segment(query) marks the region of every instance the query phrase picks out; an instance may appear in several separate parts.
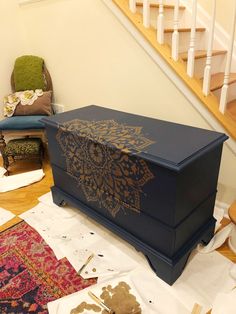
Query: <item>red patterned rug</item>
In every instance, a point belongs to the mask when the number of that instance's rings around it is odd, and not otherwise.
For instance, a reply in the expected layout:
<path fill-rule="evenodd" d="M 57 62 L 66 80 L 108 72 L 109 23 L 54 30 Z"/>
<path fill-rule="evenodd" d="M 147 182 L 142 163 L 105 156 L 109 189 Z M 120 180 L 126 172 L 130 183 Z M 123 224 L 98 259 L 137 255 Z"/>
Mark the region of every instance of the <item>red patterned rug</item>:
<path fill-rule="evenodd" d="M 82 289 L 95 283 L 95 280 L 85 280 L 79 276 L 66 258 L 58 260 L 51 249 L 37 232 L 24 221 L 5 231 L 0 234 L 0 314 L 16 314 L 33 313 L 44 314 L 48 313 L 47 308 L 47 303 L 54 300 Z"/>

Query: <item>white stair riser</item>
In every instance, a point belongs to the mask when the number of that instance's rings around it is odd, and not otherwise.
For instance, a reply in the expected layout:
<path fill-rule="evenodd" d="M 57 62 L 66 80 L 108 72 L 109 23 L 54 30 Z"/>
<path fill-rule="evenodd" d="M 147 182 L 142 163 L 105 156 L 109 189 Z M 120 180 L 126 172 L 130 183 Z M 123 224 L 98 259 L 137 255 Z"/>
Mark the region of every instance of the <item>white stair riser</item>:
<path fill-rule="evenodd" d="M 188 51 L 189 47 L 190 39 L 190 32 L 180 32 L 180 38 L 179 45 L 180 43 L 179 49 L 179 53 Z M 205 49 L 205 41 L 204 32 L 197 32 L 196 35 L 196 50 L 201 50 Z M 171 46 L 172 40 L 172 34 L 168 33 L 169 34 L 165 34 L 165 43 Z"/>
<path fill-rule="evenodd" d="M 229 102 L 236 99 L 236 83 L 229 85 L 228 94 L 228 102 Z M 221 89 L 214 91 L 213 93 L 217 98 L 220 102 L 221 90 Z"/>
<path fill-rule="evenodd" d="M 164 20 L 165 28 L 173 28 L 173 24 L 174 10 L 172 9 L 165 9 L 164 12 Z M 159 8 L 151 8 L 150 13 L 150 18 L 151 26 L 154 28 L 156 28 L 157 23 L 158 9 Z M 186 25 L 184 19 L 184 12 L 185 11 L 181 10 L 179 12 L 179 25 L 180 27 L 184 27 Z M 137 12 L 141 13 L 142 15 L 143 9 L 142 7 L 141 7 L 137 7 Z"/>
<path fill-rule="evenodd" d="M 212 57 L 212 61 L 211 74 L 214 74 L 219 72 L 223 72 L 225 67 L 225 56 L 223 55 L 217 55 L 219 56 L 214 56 Z M 200 59 L 195 59 L 195 67 L 194 76 L 196 76 L 198 78 L 202 78 L 204 74 L 204 71 L 206 63 L 206 58 L 202 58 Z"/>

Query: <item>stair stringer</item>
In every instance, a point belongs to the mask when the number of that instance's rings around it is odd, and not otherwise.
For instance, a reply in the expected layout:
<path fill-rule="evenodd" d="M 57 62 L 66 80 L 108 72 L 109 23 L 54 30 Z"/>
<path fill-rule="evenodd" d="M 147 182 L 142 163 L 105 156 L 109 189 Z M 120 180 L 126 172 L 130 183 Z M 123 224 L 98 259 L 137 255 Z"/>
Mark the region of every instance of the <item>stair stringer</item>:
<path fill-rule="evenodd" d="M 190 103 L 200 114 L 204 119 L 214 130 L 227 134 L 229 138 L 226 142 L 226 144 L 232 152 L 236 155 L 236 142 L 211 113 L 202 103 L 198 98 L 190 89 L 179 76 L 172 68 L 152 46 L 132 23 L 120 10 L 115 4 L 112 0 L 101 0 L 111 11 L 116 17 L 119 21 L 129 32 L 138 43 L 152 59 L 185 97 Z"/>

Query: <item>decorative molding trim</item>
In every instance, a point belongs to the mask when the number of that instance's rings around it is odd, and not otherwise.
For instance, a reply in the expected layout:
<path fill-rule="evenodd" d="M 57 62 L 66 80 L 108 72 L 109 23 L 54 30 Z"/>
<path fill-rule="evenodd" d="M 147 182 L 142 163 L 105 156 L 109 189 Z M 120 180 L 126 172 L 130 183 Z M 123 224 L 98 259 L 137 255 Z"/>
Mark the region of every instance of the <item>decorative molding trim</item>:
<path fill-rule="evenodd" d="M 120 22 L 130 33 L 139 44 L 148 54 L 172 82 L 186 98 L 190 103 L 200 114 L 213 129 L 219 132 L 225 133 L 230 137 L 225 143 L 236 156 L 236 141 L 233 140 L 226 131 L 221 125 L 208 110 L 201 102 L 197 97 L 189 88 L 178 75 L 163 59 L 157 52 L 148 42 L 130 21 L 119 9 L 113 2 L 112 0 L 101 0 L 112 12 L 117 18 Z"/>

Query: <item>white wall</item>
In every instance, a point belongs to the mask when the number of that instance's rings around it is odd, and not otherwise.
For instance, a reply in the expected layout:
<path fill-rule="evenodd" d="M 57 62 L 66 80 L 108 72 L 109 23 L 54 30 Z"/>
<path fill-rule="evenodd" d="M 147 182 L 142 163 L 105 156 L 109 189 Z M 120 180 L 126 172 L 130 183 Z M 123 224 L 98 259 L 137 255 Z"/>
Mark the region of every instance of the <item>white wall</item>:
<path fill-rule="evenodd" d="M 30 45 L 29 53 L 36 54 L 44 57 L 53 80 L 56 102 L 65 104 L 67 110 L 87 105 L 93 103 L 120 110 L 210 129 L 206 121 L 196 112 L 180 92 L 128 33 L 119 23 L 109 10 L 105 7 L 101 0 L 45 0 L 38 3 L 22 6 L 20 10 L 20 19 L 24 25 L 27 41 Z M 236 158 L 225 146 L 220 175 L 220 201 L 232 202 L 235 197 L 233 194 L 236 190 Z"/>
<path fill-rule="evenodd" d="M 216 0 L 216 19 L 217 21 L 220 25 L 227 33 L 231 33 L 233 18 L 233 11 L 235 3 L 235 0 Z M 203 0 L 198 0 L 198 3 L 206 10 L 209 15 L 212 15 L 213 7 L 213 1 L 207 0 L 209 1 Z M 236 33 L 235 35 L 235 40 L 236 38 Z"/>
<path fill-rule="evenodd" d="M 0 100 L 0 119 L 2 116 L 2 100 L 5 95 L 11 92 L 10 79 L 11 73 L 13 69 L 15 58 L 17 57 L 25 51 L 26 45 L 24 34 L 23 26 L 20 20 L 19 7 L 15 0 L 0 0 L 0 40 L 1 44 L 0 57 Z"/>

